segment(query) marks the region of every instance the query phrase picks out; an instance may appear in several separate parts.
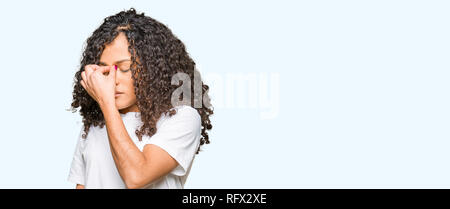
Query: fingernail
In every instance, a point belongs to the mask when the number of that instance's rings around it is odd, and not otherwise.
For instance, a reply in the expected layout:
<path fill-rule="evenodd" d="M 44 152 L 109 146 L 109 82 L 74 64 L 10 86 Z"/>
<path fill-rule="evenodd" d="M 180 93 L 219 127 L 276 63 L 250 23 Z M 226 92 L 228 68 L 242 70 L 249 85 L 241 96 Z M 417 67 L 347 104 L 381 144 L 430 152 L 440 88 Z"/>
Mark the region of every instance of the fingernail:
<path fill-rule="evenodd" d="M 115 70 L 117 70 L 117 65 L 114 65 Z"/>

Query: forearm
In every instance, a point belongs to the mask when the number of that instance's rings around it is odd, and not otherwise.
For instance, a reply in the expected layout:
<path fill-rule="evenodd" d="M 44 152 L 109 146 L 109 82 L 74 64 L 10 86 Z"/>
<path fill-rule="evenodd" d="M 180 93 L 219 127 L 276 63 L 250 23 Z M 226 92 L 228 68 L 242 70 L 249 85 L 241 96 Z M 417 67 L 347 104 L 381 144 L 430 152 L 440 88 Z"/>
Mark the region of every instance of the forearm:
<path fill-rule="evenodd" d="M 111 150 L 116 166 L 122 178 L 127 186 L 131 185 L 136 184 L 141 175 L 145 165 L 146 159 L 142 152 L 139 150 L 130 137 L 127 132 L 119 112 L 118 111 L 114 104 L 103 103 L 100 105 L 105 119 L 106 127 L 110 145 Z"/>

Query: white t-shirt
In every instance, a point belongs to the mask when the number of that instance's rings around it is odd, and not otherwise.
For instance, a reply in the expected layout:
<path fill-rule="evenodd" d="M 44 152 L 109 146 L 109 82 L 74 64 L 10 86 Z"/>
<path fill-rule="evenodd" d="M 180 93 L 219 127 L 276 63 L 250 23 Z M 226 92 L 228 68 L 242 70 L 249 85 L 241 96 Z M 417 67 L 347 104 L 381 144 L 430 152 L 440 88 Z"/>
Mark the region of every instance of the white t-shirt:
<path fill-rule="evenodd" d="M 163 114 L 157 123 L 157 132 L 151 137 L 146 135 L 142 137 L 142 141 L 138 140 L 135 130 L 143 124 L 140 118 L 140 112 L 129 112 L 124 114 L 120 114 L 129 135 L 141 152 L 146 144 L 153 144 L 158 146 L 163 149 L 175 159 L 179 164 L 176 168 L 166 175 L 144 187 L 151 189 L 182 189 L 190 171 L 197 150 L 200 144 L 201 130 L 201 119 L 197 110 L 189 106 L 184 105 L 175 107 L 177 111 L 176 115 L 169 116 Z M 67 180 L 73 183 L 83 185 L 87 188 L 127 188 L 120 176 L 111 153 L 106 127 L 100 128 L 99 126 L 95 127 L 91 125 L 86 139 L 81 138 L 84 128 L 81 129 Z"/>

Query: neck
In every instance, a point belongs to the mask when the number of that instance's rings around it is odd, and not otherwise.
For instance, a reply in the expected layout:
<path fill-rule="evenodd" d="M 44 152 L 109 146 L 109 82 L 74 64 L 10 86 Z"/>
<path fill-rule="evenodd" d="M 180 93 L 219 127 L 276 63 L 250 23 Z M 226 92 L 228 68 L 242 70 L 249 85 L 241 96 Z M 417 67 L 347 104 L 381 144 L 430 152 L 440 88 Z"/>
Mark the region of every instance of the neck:
<path fill-rule="evenodd" d="M 124 114 L 128 113 L 129 112 L 140 112 L 136 104 L 135 104 L 133 105 L 132 105 L 126 108 L 122 109 L 119 110 L 119 113 Z"/>

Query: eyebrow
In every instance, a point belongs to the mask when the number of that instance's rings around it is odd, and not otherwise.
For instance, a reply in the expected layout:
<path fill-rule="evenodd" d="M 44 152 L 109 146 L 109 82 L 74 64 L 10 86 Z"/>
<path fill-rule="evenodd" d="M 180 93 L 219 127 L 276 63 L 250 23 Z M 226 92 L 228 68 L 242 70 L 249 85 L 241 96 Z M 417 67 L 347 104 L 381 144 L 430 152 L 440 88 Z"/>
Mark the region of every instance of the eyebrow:
<path fill-rule="evenodd" d="M 129 59 L 122 59 L 124 60 L 120 60 L 113 63 L 114 64 L 119 64 L 126 61 L 132 61 Z M 99 65 L 107 66 L 107 64 L 103 62 L 99 62 Z"/>

